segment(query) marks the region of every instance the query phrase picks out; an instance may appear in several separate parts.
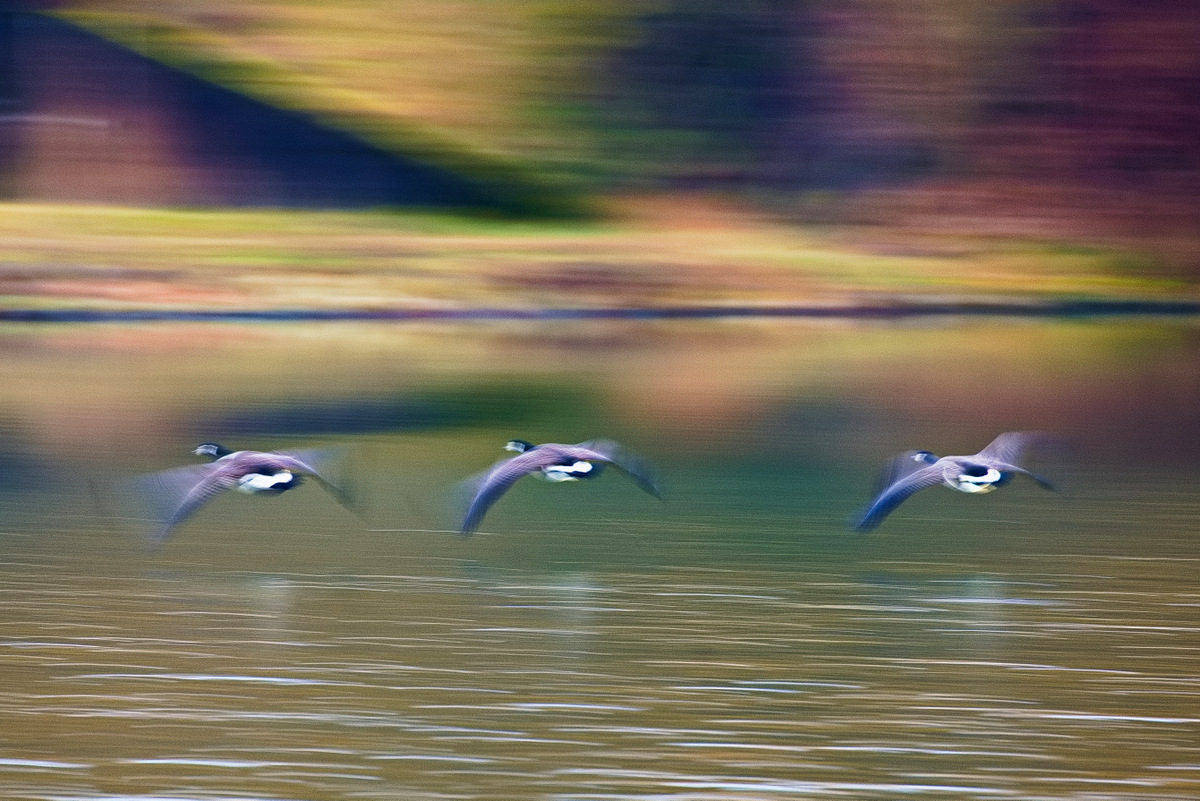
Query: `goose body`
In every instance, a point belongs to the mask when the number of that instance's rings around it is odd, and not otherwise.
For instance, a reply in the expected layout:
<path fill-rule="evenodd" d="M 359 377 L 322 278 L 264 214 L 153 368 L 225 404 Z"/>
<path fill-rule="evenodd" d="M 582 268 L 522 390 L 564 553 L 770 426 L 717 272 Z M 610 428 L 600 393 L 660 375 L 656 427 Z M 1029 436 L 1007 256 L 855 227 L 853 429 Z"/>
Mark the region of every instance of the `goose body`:
<path fill-rule="evenodd" d="M 645 463 L 624 451 L 615 441 L 595 440 L 573 445 L 554 443 L 535 445 L 522 440 L 509 440 L 504 449 L 516 452 L 517 456 L 502 461 L 468 483 L 473 493 L 461 527 L 462 534 L 468 535 L 476 531 L 490 507 L 521 478 L 530 475 L 555 483 L 593 479 L 599 476 L 607 465 L 613 465 L 626 474 L 644 491 L 661 500 L 661 496 L 651 470 Z"/>
<path fill-rule="evenodd" d="M 852 526 L 857 531 L 869 531 L 879 526 L 892 511 L 918 491 L 941 484 L 958 491 L 973 494 L 985 494 L 1005 485 L 1017 474 L 1028 476 L 1048 491 L 1057 491 L 1048 480 L 1018 465 L 1026 450 L 1036 443 L 1047 439 L 1045 435 L 1029 432 L 1008 432 L 998 436 L 982 450 L 975 455 L 938 457 L 929 451 L 909 451 L 895 457 L 882 477 L 877 494 L 865 511 L 861 513 Z"/>
<path fill-rule="evenodd" d="M 141 477 L 133 484 L 141 498 L 150 505 L 157 524 L 152 536 L 155 542 L 162 542 L 179 526 L 215 497 L 230 490 L 257 495 L 277 495 L 300 486 L 306 477 L 312 478 L 346 507 L 351 505 L 346 493 L 323 477 L 323 471 L 338 454 L 332 450 L 313 450 L 280 452 L 232 451 L 215 443 L 203 443 L 192 452 L 212 458 L 209 464 L 190 465 Z"/>

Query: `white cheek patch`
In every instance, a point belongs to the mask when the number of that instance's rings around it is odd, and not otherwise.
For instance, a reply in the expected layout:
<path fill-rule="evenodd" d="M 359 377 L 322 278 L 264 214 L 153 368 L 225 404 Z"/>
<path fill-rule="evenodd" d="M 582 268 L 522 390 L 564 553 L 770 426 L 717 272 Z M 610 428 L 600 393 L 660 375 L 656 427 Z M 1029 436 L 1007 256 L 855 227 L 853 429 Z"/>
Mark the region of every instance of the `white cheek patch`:
<path fill-rule="evenodd" d="M 292 483 L 294 476 L 290 471 L 281 471 L 272 475 L 254 474 L 248 474 L 239 479 L 237 490 L 251 494 L 276 489 L 280 489 Z"/>

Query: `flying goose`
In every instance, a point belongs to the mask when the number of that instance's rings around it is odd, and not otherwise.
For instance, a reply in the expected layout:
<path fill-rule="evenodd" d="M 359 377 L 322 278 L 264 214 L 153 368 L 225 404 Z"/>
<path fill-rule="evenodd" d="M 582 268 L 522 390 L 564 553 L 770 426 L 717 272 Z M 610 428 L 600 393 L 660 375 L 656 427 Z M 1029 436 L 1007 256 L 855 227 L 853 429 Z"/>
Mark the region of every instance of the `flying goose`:
<path fill-rule="evenodd" d="M 644 491 L 660 500 L 661 496 L 650 467 L 636 457 L 626 452 L 615 442 L 604 440 L 594 440 L 574 445 L 551 443 L 535 445 L 523 440 L 513 439 L 504 446 L 504 450 L 516 452 L 517 456 L 498 462 L 486 472 L 467 482 L 474 492 L 461 527 L 461 534 L 468 535 L 477 530 L 485 514 L 496 501 L 521 478 L 530 474 L 547 481 L 558 482 L 595 479 L 609 463 L 624 472 Z"/>
<path fill-rule="evenodd" d="M 259 495 L 278 495 L 299 486 L 306 477 L 311 477 L 344 506 L 352 508 L 351 500 L 346 493 L 323 476 L 323 472 L 341 453 L 336 449 L 320 449 L 275 452 L 233 451 L 217 443 L 205 442 L 196 447 L 193 454 L 210 457 L 211 463 L 185 466 L 140 477 L 133 482 L 134 489 L 150 507 L 157 523 L 152 536 L 154 543 L 161 543 L 180 525 L 216 496 L 230 490 Z"/>
<path fill-rule="evenodd" d="M 1027 475 L 1047 490 L 1058 492 L 1048 480 L 1019 466 L 1017 462 L 1031 445 L 1048 440 L 1047 435 L 1031 432 L 1007 432 L 1000 435 L 977 454 L 966 456 L 946 456 L 940 458 L 928 451 L 909 451 L 896 456 L 882 475 L 878 494 L 852 525 L 853 529 L 862 532 L 873 530 L 906 499 L 920 490 L 940 484 L 962 492 L 977 494 L 988 493 L 1006 484 L 1017 474 Z"/>

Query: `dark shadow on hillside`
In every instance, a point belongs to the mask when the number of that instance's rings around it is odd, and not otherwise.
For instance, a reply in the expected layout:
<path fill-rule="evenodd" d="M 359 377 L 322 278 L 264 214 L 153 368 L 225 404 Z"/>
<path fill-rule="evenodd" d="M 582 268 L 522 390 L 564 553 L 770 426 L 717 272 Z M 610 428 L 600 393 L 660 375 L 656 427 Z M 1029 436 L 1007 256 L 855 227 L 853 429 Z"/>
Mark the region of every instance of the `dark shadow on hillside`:
<path fill-rule="evenodd" d="M 373 144 L 319 120 L 314 114 L 278 108 L 166 65 L 58 18 L 0 8 L 0 193 L 11 199 L 147 204 L 346 208 L 410 206 L 507 210 L 513 195 L 500 197 L 494 185 Z"/>

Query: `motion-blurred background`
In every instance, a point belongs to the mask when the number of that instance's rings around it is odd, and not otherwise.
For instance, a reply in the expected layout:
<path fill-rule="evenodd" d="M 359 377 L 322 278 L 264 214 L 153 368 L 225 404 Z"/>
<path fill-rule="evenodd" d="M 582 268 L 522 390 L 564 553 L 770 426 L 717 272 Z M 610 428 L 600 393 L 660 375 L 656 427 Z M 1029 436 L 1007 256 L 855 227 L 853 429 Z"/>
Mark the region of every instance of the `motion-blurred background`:
<path fill-rule="evenodd" d="M 90 801 L 265 799 L 581 799 L 759 801 L 805 797 L 1173 801 L 1196 797 L 1200 624 L 1194 578 L 1200 454 L 1200 235 L 1200 3 L 1127 0 L 0 0 L 0 797 Z M 270 500 L 226 492 L 149 553 L 129 478 L 193 463 L 201 440 L 257 451 L 337 445 L 359 516 L 309 484 Z M 846 530 L 881 465 L 905 448 L 968 455 L 1007 430 L 1053 431 L 1071 446 L 1033 467 L 1061 482 L 1063 497 L 1021 479 L 983 498 L 933 488 L 912 497 L 869 537 Z M 473 538 L 458 538 L 453 487 L 500 458 L 512 437 L 542 443 L 612 438 L 660 469 L 666 504 L 611 471 L 592 483 L 517 482 Z"/>
<path fill-rule="evenodd" d="M 31 315 L 140 312 L 536 310 L 835 304 L 850 309 L 879 303 L 1193 300 L 1195 294 L 1200 148 L 1200 11 L 1192 3 L 1071 0 L 784 2 L 685 0 L 646 2 L 438 0 L 14 2 L 0 5 L 0 290 L 8 321 L 10 408 L 61 451 L 114 449 L 136 431 L 188 440 L 220 435 L 177 415 L 200 395 L 234 408 L 275 400 L 293 413 L 310 400 L 347 423 L 308 431 L 322 436 L 388 428 L 353 420 L 364 392 L 389 409 L 413 389 L 369 355 L 409 371 L 454 371 L 460 392 L 484 372 L 512 376 L 558 364 L 560 388 L 593 382 L 572 374 L 585 351 L 602 373 L 627 369 L 637 348 L 649 382 L 611 407 L 701 430 L 759 431 L 771 405 L 813 407 L 812 389 L 836 384 L 838 414 L 819 419 L 843 440 L 901 412 L 927 429 L 940 420 L 979 428 L 962 447 L 983 444 L 1000 426 L 1063 428 L 1126 455 L 1143 447 L 1187 457 L 1198 438 L 1187 401 L 1197 383 L 1191 328 L 1074 330 L 992 325 L 920 336 L 904 325 L 877 336 L 820 337 L 812 329 L 720 324 L 670 331 L 647 322 L 476 326 L 466 347 L 458 329 L 136 325 L 85 329 L 21 326 Z M 141 384 L 106 380 L 130 362 L 145 366 Z M 470 415 L 505 423 L 494 402 L 480 401 Z M 712 433 L 691 447 L 727 447 Z M 323 377 L 347 370 L 341 390 Z"/>
<path fill-rule="evenodd" d="M 0 8 L 0 180 L 7 199 L 186 205 L 242 204 L 329 207 L 451 204 L 536 213 L 575 211 L 603 199 L 639 197 L 661 214 L 684 213 L 679 193 L 745 205 L 800 222 L 873 224 L 985 234 L 1074 237 L 1136 243 L 1191 271 L 1199 147 L 1200 9 L 1176 0 L 991 0 L 723 1 L 355 0 L 340 3 L 138 0 L 6 1 Z"/>

